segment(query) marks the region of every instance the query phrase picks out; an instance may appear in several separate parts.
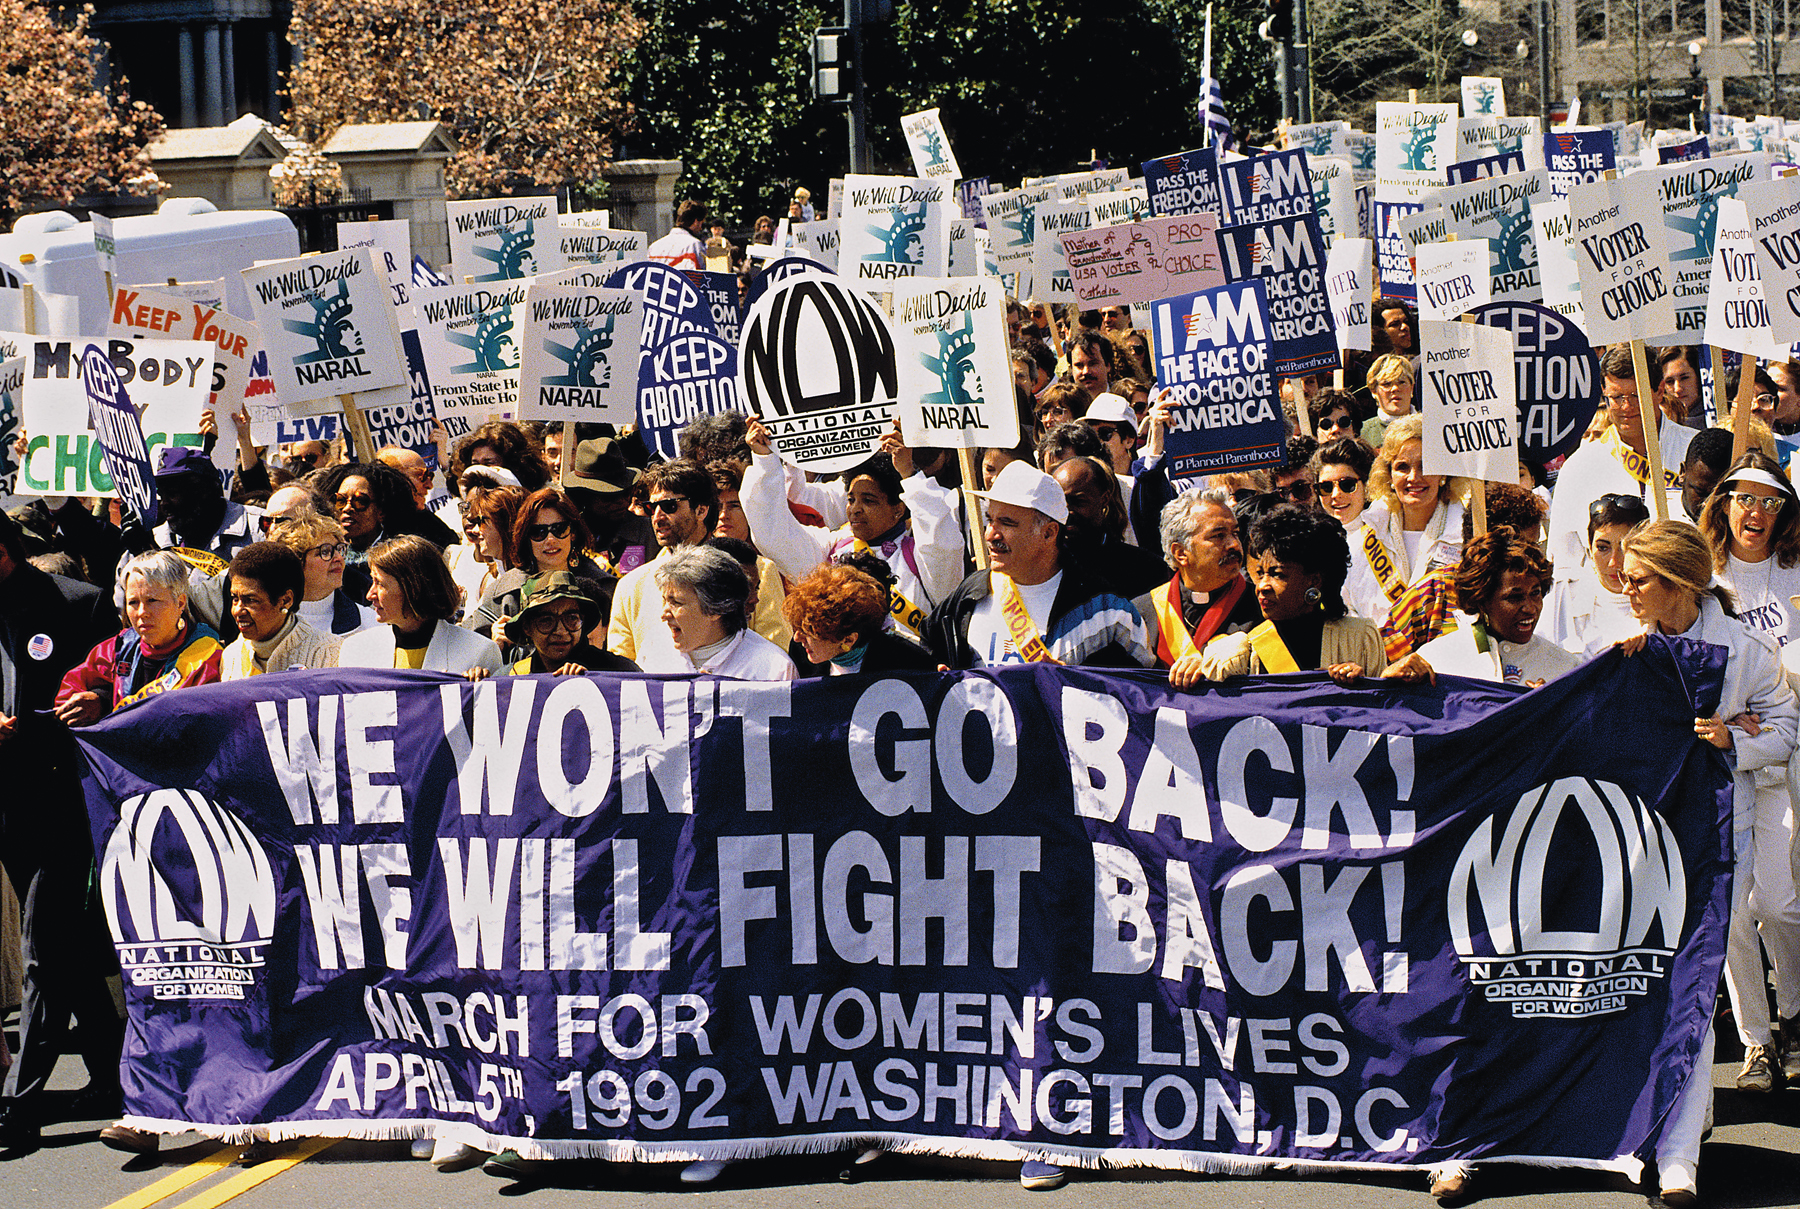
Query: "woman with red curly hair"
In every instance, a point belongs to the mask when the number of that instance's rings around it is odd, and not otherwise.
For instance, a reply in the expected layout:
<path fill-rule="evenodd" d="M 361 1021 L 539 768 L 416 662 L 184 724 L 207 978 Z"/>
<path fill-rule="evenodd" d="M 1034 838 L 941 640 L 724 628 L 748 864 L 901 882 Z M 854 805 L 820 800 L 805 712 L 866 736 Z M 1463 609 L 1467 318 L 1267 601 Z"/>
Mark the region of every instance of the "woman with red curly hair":
<path fill-rule="evenodd" d="M 838 564 L 823 564 L 788 592 L 781 607 L 799 645 L 818 676 L 901 671 L 932 671 L 937 663 L 930 653 L 897 633 L 883 628 L 890 609 L 888 589 L 866 571 Z"/>

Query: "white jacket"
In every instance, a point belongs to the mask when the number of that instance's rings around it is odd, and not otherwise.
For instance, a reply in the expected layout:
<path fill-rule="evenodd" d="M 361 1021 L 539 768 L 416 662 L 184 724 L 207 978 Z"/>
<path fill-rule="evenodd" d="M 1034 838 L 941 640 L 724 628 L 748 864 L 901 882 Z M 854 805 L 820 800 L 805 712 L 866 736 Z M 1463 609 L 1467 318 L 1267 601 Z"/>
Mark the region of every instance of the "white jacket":
<path fill-rule="evenodd" d="M 491 672 L 498 672 L 502 666 L 501 651 L 492 640 L 446 620 L 436 624 L 420 670 L 460 675 L 475 666 L 485 667 Z M 345 637 L 337 665 L 346 668 L 393 668 L 396 649 L 394 628 L 390 625 L 377 625 Z"/>

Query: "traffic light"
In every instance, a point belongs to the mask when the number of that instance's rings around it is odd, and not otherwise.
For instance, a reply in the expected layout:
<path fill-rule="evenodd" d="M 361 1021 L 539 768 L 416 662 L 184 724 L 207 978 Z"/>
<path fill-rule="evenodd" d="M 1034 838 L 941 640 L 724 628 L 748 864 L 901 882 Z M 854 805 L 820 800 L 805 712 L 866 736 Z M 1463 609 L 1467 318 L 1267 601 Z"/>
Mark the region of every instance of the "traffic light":
<path fill-rule="evenodd" d="M 813 89 L 815 97 L 822 102 L 848 103 L 852 98 L 854 88 L 851 32 L 846 26 L 817 27 L 813 41 Z"/>
<path fill-rule="evenodd" d="M 1265 18 L 1259 28 L 1259 34 L 1263 40 L 1280 43 L 1291 43 L 1294 36 L 1294 26 L 1292 0 L 1264 0 Z"/>

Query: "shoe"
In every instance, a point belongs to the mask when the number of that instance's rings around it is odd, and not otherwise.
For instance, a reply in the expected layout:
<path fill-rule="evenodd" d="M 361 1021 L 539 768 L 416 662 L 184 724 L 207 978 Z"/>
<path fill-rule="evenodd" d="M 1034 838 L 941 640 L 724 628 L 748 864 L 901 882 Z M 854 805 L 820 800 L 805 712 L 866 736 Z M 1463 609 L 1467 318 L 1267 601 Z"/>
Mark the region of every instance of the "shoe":
<path fill-rule="evenodd" d="M 40 1144 L 40 1126 L 35 1117 L 30 1115 L 15 1102 L 0 1109 L 0 1150 L 31 1151 L 38 1149 Z"/>
<path fill-rule="evenodd" d="M 1774 1083 L 1773 1055 L 1769 1046 L 1752 1045 L 1747 1048 L 1744 1063 L 1736 1081 L 1738 1091 L 1764 1093 L 1772 1091 Z"/>
<path fill-rule="evenodd" d="M 1800 1087 L 1800 1015 L 1780 1022 L 1779 1034 L 1777 1039 L 1782 1053 L 1782 1071 L 1785 1081 L 1792 1086 Z"/>
<path fill-rule="evenodd" d="M 1693 1189 L 1688 1188 L 1670 1189 L 1666 1188 L 1659 1191 L 1659 1198 L 1664 1206 L 1674 1209 L 1690 1209 L 1698 1204 L 1697 1192 Z"/>
<path fill-rule="evenodd" d="M 276 1144 L 263 1140 L 255 1140 L 245 1146 L 234 1161 L 235 1166 L 247 1168 L 257 1166 L 273 1158 L 277 1149 Z"/>
<path fill-rule="evenodd" d="M 413 1139 L 410 1146 L 410 1157 L 416 1160 L 429 1160 L 433 1157 L 436 1144 L 435 1138 L 427 1136 Z"/>
<path fill-rule="evenodd" d="M 488 1157 L 487 1153 L 473 1146 L 440 1138 L 436 1143 L 429 1156 L 432 1166 L 440 1172 L 449 1173 L 464 1171 L 479 1165 Z"/>
<path fill-rule="evenodd" d="M 151 1154 L 157 1152 L 160 1142 L 160 1136 L 116 1123 L 101 1130 L 98 1136 L 102 1144 L 114 1150 L 135 1154 Z"/>
<path fill-rule="evenodd" d="M 706 1184 L 715 1181 L 730 1164 L 731 1160 L 701 1160 L 692 1162 L 685 1166 L 680 1175 L 681 1182 L 688 1184 Z"/>
<path fill-rule="evenodd" d="M 532 1178 L 538 1167 L 538 1161 L 524 1159 L 516 1151 L 508 1149 L 495 1154 L 485 1159 L 481 1165 L 481 1169 L 484 1173 L 500 1178 L 527 1180 Z"/>
<path fill-rule="evenodd" d="M 1435 1177 L 1430 1188 L 1430 1194 L 1439 1204 L 1448 1205 L 1460 1204 L 1470 1195 L 1472 1184 L 1470 1177 L 1465 1171 L 1445 1172 Z"/>
<path fill-rule="evenodd" d="M 1028 1190 L 1037 1191 L 1053 1190 L 1062 1187 L 1067 1181 L 1066 1172 L 1059 1166 L 1042 1161 L 1028 1160 L 1021 1164 L 1019 1179 L 1022 1187 Z"/>

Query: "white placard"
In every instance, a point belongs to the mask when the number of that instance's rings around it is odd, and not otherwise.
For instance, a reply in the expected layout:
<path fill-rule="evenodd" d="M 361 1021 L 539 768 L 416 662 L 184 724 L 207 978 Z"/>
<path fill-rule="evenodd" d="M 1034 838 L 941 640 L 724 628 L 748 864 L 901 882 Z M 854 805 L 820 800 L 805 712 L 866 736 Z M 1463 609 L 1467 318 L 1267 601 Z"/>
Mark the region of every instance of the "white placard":
<path fill-rule="evenodd" d="M 515 280 L 563 269 L 557 238 L 559 222 L 554 197 L 446 201 L 453 276 L 459 280 L 466 277 L 477 283 Z"/>
<path fill-rule="evenodd" d="M 1543 295 L 1542 305 L 1569 320 L 1585 332 L 1585 321 L 1569 203 L 1567 197 L 1545 197 L 1534 200 L 1530 205 Z"/>
<path fill-rule="evenodd" d="M 1102 226 L 1141 221 L 1150 215 L 1148 193 L 1140 181 L 1127 189 L 1089 193 L 1086 198 L 1090 211 L 1090 226 Z"/>
<path fill-rule="evenodd" d="M 1329 243 L 1338 238 L 1359 236 L 1360 226 L 1356 202 L 1357 192 L 1353 168 L 1348 158 L 1327 156 L 1315 157 L 1308 155 L 1307 162 L 1313 194 L 1314 212 L 1318 214 L 1322 231 Z"/>
<path fill-rule="evenodd" d="M 1457 158 L 1459 162 L 1515 152 L 1523 156 L 1528 170 L 1544 168 L 1544 151 L 1539 118 L 1535 116 L 1510 118 L 1489 116 L 1462 117 L 1457 124 Z"/>
<path fill-rule="evenodd" d="M 210 394 L 214 346 L 200 341 L 89 338 L 37 340 L 28 352 L 24 390 L 24 426 L 30 437 L 26 462 L 17 479 L 17 495 L 80 495 L 113 497 L 117 494 L 91 426 L 89 400 L 80 369 L 85 347 L 91 345 L 104 348 L 133 407 L 140 412 L 142 431 L 154 462 L 158 448 L 171 444 L 202 448 L 199 421 Z"/>
<path fill-rule="evenodd" d="M 1422 466 L 1425 473 L 1516 483 L 1518 479 L 1518 423 L 1513 334 L 1509 329 L 1472 323 L 1420 321 L 1420 395 L 1423 415 Z"/>
<path fill-rule="evenodd" d="M 838 265 L 839 221 L 836 217 L 802 224 L 793 230 L 793 250 L 795 254 L 811 259 L 835 271 Z"/>
<path fill-rule="evenodd" d="M 565 217 L 564 223 L 558 228 L 559 249 L 565 266 L 615 263 L 643 259 L 647 248 L 647 234 L 643 232 L 605 228 L 571 227 Z"/>
<path fill-rule="evenodd" d="M 1413 104 L 1397 102 L 1378 102 L 1376 140 L 1376 198 L 1383 201 L 1415 201 L 1423 191 L 1446 184 L 1446 165 L 1456 161 L 1458 107 L 1454 104 Z"/>
<path fill-rule="evenodd" d="M 951 183 L 960 178 L 961 172 L 940 118 L 938 109 L 934 108 L 903 116 L 901 120 L 902 129 L 910 149 L 916 174 L 920 177 L 946 180 Z"/>
<path fill-rule="evenodd" d="M 300 414 L 298 402 L 402 385 L 408 380 L 397 318 L 385 272 L 378 266 L 373 248 L 360 248 L 280 261 L 241 271 L 269 359 L 269 373 L 289 414 Z"/>
<path fill-rule="evenodd" d="M 392 300 L 397 309 L 410 307 L 412 286 L 411 274 L 412 252 L 410 237 L 410 220 L 396 219 L 338 223 L 336 229 L 339 250 L 369 247 L 379 252 L 379 263 L 387 277 Z M 411 326 L 411 316 L 408 311 L 401 319 L 402 326 Z"/>
<path fill-rule="evenodd" d="M 1706 312 L 1705 343 L 1766 360 L 1787 360 L 1788 345 L 1777 343 L 1771 331 L 1770 315 L 1761 280 L 1755 244 L 1751 235 L 1745 202 L 1736 198 L 1720 199 Z"/>
<path fill-rule="evenodd" d="M 641 298 L 635 290 L 543 285 L 534 281 L 525 292 L 518 416 L 523 419 L 628 424 L 635 422 L 643 315 Z M 659 351 L 657 355 L 681 355 L 679 349 Z M 682 334 L 670 337 L 669 344 L 681 345 Z"/>
<path fill-rule="evenodd" d="M 995 278 L 913 279 L 896 284 L 893 296 L 895 349 L 900 388 L 898 413 L 907 446 L 949 448 L 1013 447 L 1020 440 L 1014 382 L 1006 341 L 1004 291 Z"/>
<path fill-rule="evenodd" d="M 117 276 L 117 251 L 113 220 L 108 216 L 95 212 L 90 212 L 90 216 L 97 262 L 103 274 Z"/>
<path fill-rule="evenodd" d="M 1675 330 L 1676 314 L 1668 241 L 1657 191 L 1630 181 L 1600 181 L 1575 183 L 1569 196 L 1586 331 L 1593 344 L 1612 343 L 1636 338 L 1655 340 Z"/>
<path fill-rule="evenodd" d="M 1659 202 L 1667 247 L 1667 262 L 1671 267 L 1675 317 L 1673 326 L 1644 338 L 1669 343 L 1691 343 L 1698 340 L 1705 324 L 1705 301 L 1712 261 L 1717 202 L 1726 197 L 1735 197 L 1740 186 L 1769 179 L 1771 157 L 1761 152 L 1723 159 L 1704 160 L 1646 168 L 1630 177 L 1633 191 L 1653 194 Z M 1592 297 L 1587 299 L 1590 314 L 1596 309 Z"/>
<path fill-rule="evenodd" d="M 1492 279 L 1491 294 L 1498 301 L 1540 302 L 1542 291 L 1528 205 L 1535 199 L 1550 196 L 1548 173 L 1542 169 L 1494 177 L 1432 191 L 1424 200 L 1429 208 L 1434 203 L 1443 207 L 1446 232 L 1462 240 L 1489 240 L 1492 253 L 1489 268 Z"/>
<path fill-rule="evenodd" d="M 984 218 L 991 238 L 999 274 L 1017 274 L 1016 297 L 1022 300 L 1035 296 L 1036 291 L 1032 276 L 1032 263 L 1036 239 L 1036 212 L 1038 207 L 1052 199 L 1056 191 L 1051 185 L 987 194 L 982 199 Z"/>
<path fill-rule="evenodd" d="M 1507 113 L 1503 79 L 1496 77 L 1466 76 L 1461 77 L 1462 112 L 1471 117 L 1505 117 Z"/>
<path fill-rule="evenodd" d="M 136 339 L 172 338 L 210 343 L 214 349 L 209 404 L 220 431 L 210 458 L 223 471 L 235 467 L 238 450 L 238 426 L 233 414 L 241 407 L 250 378 L 252 358 L 261 350 L 261 332 L 256 324 L 213 307 L 159 291 L 119 287 L 115 292 L 108 334 Z"/>
<path fill-rule="evenodd" d="M 1800 178 L 1783 178 L 1766 182 L 1747 182 L 1739 186 L 1738 198 L 1744 202 L 1755 247 L 1773 338 L 1784 343 L 1800 342 Z"/>
<path fill-rule="evenodd" d="M 1487 265 L 1490 253 L 1486 241 L 1468 240 L 1452 243 L 1424 244 L 1416 248 L 1415 259 L 1420 320 L 1450 321 L 1491 301 L 1491 293 Z"/>
<path fill-rule="evenodd" d="M 611 216 L 609 208 L 563 214 L 558 217 L 558 226 L 586 229 L 611 229 Z"/>
<path fill-rule="evenodd" d="M 1370 308 L 1372 288 L 1371 268 L 1373 240 L 1341 237 L 1333 242 L 1328 252 L 1326 280 L 1340 351 L 1370 351 L 1372 342 L 1372 330 Z"/>
<path fill-rule="evenodd" d="M 416 292 L 419 337 L 439 415 L 465 415 L 478 422 L 487 418 L 515 419 L 520 377 L 520 352 L 517 327 L 524 310 L 525 295 L 532 281 L 424 288 Z"/>
<path fill-rule="evenodd" d="M 944 179 L 867 176 L 846 177 L 846 203 L 840 222 L 839 272 L 848 279 L 863 283 L 884 283 L 905 276 L 943 277 L 948 272 L 948 226 L 954 204 L 949 195 L 950 186 Z"/>
<path fill-rule="evenodd" d="M 1037 297 L 1054 304 L 1072 302 L 1077 298 L 1060 237 L 1089 229 L 1092 213 L 1085 197 L 1068 200 L 1045 202 L 1037 208 L 1037 234 L 1032 265 L 1032 277 Z"/>
<path fill-rule="evenodd" d="M 141 283 L 124 287 L 138 290 L 152 290 L 217 309 L 224 309 L 226 292 L 224 279 L 217 279 L 182 282 L 153 282 Z"/>

